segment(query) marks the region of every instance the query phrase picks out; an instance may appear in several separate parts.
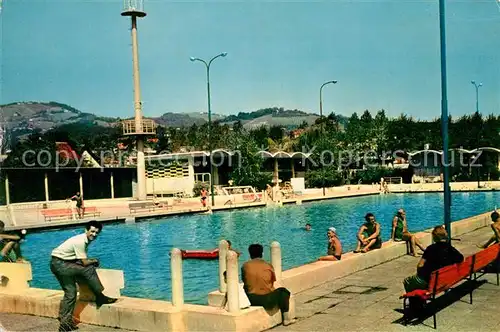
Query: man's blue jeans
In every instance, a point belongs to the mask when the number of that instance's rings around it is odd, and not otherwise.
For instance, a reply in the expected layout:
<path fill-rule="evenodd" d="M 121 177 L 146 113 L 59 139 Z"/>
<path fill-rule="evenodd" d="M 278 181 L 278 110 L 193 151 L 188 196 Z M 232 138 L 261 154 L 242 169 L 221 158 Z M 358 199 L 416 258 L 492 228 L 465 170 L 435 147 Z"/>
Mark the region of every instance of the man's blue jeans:
<path fill-rule="evenodd" d="M 64 296 L 60 304 L 59 317 L 60 324 L 64 326 L 69 325 L 74 325 L 73 318 L 73 312 L 76 304 L 77 290 L 77 282 L 80 283 L 86 284 L 89 288 L 96 296 L 101 295 L 104 288 L 99 279 L 94 265 L 84 266 L 74 261 L 67 261 L 54 257 L 52 257 L 50 265 L 51 270 L 59 282 L 64 292 Z"/>

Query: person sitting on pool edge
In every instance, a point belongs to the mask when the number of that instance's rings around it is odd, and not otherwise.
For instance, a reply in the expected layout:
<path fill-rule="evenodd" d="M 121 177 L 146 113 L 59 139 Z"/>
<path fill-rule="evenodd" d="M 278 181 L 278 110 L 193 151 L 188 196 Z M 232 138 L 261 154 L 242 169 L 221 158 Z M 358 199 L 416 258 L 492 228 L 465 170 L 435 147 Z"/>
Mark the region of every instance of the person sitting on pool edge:
<path fill-rule="evenodd" d="M 485 249 L 493 243 L 499 243 L 500 241 L 500 214 L 495 210 L 490 216 L 493 223 L 491 226 L 492 229 L 494 234 L 484 245 L 478 245 L 479 248 L 484 249 Z"/>
<path fill-rule="evenodd" d="M 336 233 L 336 229 L 334 227 L 330 227 L 327 232 L 328 242 L 327 256 L 323 256 L 318 259 L 318 260 L 323 261 L 334 261 L 341 260 L 342 250 L 342 246 L 340 241 Z"/>
<path fill-rule="evenodd" d="M 243 264 L 241 269 L 245 292 L 252 306 L 262 306 L 267 310 L 271 310 L 277 306 L 281 310 L 283 322 L 285 326 L 295 323 L 295 319 L 290 315 L 289 311 L 290 293 L 286 288 L 282 287 L 275 289 L 274 286 L 276 279 L 275 273 L 272 265 L 262 259 L 263 250 L 263 246 L 259 244 L 251 244 L 248 249 L 251 259 Z"/>
<path fill-rule="evenodd" d="M 371 250 L 376 249 L 380 249 L 382 245 L 382 241 L 380 233 L 380 224 L 376 220 L 374 214 L 368 212 L 365 216 L 365 222 L 360 228 L 358 232 L 357 237 L 358 242 L 357 247 L 354 251 L 355 254 L 361 252 L 365 253 Z"/>
<path fill-rule="evenodd" d="M 0 220 L 0 262 L 13 262 L 24 263 L 28 262 L 23 258 L 21 251 L 21 244 L 22 236 L 9 234 L 4 233 L 5 226 L 4 222 Z"/>
<path fill-rule="evenodd" d="M 393 219 L 391 240 L 398 242 L 403 241 L 410 243 L 410 255 L 417 256 L 416 247 L 418 246 L 423 252 L 425 249 L 415 235 L 411 234 L 408 230 L 406 215 L 405 210 L 401 208 L 397 212 Z"/>

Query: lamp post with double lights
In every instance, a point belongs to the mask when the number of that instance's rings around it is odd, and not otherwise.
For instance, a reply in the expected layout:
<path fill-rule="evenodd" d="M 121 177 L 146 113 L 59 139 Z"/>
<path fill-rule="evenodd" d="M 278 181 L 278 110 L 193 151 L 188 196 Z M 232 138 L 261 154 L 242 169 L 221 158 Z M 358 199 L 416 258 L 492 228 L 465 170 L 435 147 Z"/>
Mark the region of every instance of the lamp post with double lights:
<path fill-rule="evenodd" d="M 209 150 L 210 172 L 210 181 L 211 201 L 211 205 L 214 206 L 215 204 L 214 194 L 213 175 L 212 156 L 211 127 L 212 129 L 211 120 L 211 106 L 210 83 L 210 67 L 213 61 L 218 58 L 227 56 L 227 52 L 223 52 L 211 58 L 208 62 L 202 59 L 194 57 L 189 58 L 193 62 L 199 61 L 203 63 L 206 67 L 207 87 L 208 111 L 208 134 Z"/>
<path fill-rule="evenodd" d="M 481 83 L 476 83 L 475 79 L 470 82 L 475 86 L 476 94 L 476 112 L 479 113 L 479 88 L 483 86 L 483 84 Z"/>

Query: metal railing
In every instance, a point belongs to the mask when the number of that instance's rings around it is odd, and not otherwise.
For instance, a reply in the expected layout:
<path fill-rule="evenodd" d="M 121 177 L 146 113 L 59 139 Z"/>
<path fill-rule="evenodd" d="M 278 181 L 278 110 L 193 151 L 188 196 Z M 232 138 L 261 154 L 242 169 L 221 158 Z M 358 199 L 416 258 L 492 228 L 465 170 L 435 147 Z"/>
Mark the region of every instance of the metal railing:
<path fill-rule="evenodd" d="M 142 130 L 140 131 L 136 130 L 136 126 L 135 121 L 134 119 L 130 120 L 124 120 L 120 123 L 122 123 L 123 133 L 125 135 L 155 135 L 156 133 L 156 129 L 157 125 L 156 124 L 153 120 L 144 118 L 142 120 Z"/>
<path fill-rule="evenodd" d="M 402 177 L 384 177 L 384 182 L 388 183 L 389 184 L 403 184 Z"/>

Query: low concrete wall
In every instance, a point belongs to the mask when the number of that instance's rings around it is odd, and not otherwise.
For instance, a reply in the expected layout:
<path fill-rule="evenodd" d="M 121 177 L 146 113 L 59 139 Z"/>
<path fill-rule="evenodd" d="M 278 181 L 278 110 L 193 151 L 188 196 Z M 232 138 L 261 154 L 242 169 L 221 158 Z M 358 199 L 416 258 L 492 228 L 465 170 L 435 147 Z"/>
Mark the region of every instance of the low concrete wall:
<path fill-rule="evenodd" d="M 95 304 L 93 295 L 86 286 L 79 286 L 79 296 L 74 313 L 75 321 L 90 324 L 144 331 L 236 331 L 249 332 L 265 330 L 281 323 L 281 314 L 278 309 L 268 313 L 261 307 L 253 307 L 234 313 L 230 313 L 221 307 L 213 307 L 197 305 L 191 305 L 173 306 L 171 302 L 127 297 L 120 297 L 120 291 L 124 286 L 124 275 L 122 270 L 96 269 L 104 288 L 104 294 L 120 299 L 112 305 L 105 305 L 98 309 Z M 30 264 L 16 263 L 0 263 L 0 272 L 2 279 L 0 286 L 0 312 L 25 314 L 57 318 L 60 302 L 64 295 L 63 291 L 33 288 L 28 287 L 32 276 Z M 290 314 L 295 315 L 295 306 L 292 298 L 290 309 Z"/>
<path fill-rule="evenodd" d="M 186 304 L 181 307 L 174 307 L 170 302 L 126 297 L 121 297 L 115 304 L 103 306 L 98 310 L 94 303 L 78 301 L 74 312 L 75 320 L 83 323 L 141 331 L 174 331 L 178 332 L 201 331 L 231 331 L 244 332 L 263 331 L 281 323 L 281 317 L 279 312 L 270 315 L 261 307 L 252 307 L 242 310 L 237 313 L 230 313 L 221 308 Z M 58 317 L 59 304 L 63 296 L 63 291 L 30 288 L 14 293 L 0 291 L 0 312 L 26 314 L 54 318 Z"/>
<path fill-rule="evenodd" d="M 0 262 L 0 290 L 11 291 L 21 291 L 29 288 L 29 283 L 32 279 L 32 273 L 31 264 L 27 263 L 20 263 Z"/>
<path fill-rule="evenodd" d="M 438 182 L 436 183 L 424 183 L 402 184 L 389 184 L 388 187 L 391 192 L 438 192 L 443 191 L 443 182 Z M 452 191 L 483 191 L 500 190 L 500 181 L 480 181 L 481 188 L 477 188 L 477 181 L 475 182 L 451 182 L 450 187 Z"/>

